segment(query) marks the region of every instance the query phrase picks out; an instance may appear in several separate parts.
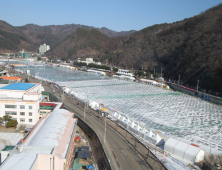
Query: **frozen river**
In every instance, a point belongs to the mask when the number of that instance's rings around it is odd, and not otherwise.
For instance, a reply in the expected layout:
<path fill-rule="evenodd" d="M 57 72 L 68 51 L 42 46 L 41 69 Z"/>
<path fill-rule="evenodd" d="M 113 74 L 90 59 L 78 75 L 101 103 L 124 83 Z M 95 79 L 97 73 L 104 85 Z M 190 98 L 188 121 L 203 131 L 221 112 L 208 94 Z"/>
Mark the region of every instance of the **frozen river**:
<path fill-rule="evenodd" d="M 206 148 L 213 148 L 218 151 L 222 152 L 222 122 L 222 111 L 221 107 L 181 93 L 163 89 L 158 87 L 106 77 L 84 72 L 77 71 L 58 67 L 47 66 L 45 67 L 36 67 L 22 68 L 31 71 L 31 74 L 46 78 L 55 82 L 61 85 L 66 86 L 77 93 L 82 95 L 86 95 L 91 101 L 95 101 L 104 104 L 105 107 L 112 111 L 114 111 L 117 107 L 117 112 L 148 129 L 160 131 L 170 136 L 175 137 L 189 143 L 194 143 L 205 147 Z"/>

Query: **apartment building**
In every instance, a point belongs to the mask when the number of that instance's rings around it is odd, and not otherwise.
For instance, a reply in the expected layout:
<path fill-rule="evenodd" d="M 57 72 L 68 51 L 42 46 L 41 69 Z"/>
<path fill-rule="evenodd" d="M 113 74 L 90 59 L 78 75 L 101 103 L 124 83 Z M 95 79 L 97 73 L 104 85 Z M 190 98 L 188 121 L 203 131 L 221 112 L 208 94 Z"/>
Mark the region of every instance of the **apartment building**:
<path fill-rule="evenodd" d="M 13 119 L 17 120 L 19 124 L 27 124 L 34 125 L 39 119 L 39 104 L 42 99 L 41 88 L 41 84 L 29 83 L 12 83 L 14 84 L 7 85 L 1 88 L 0 89 L 0 117 L 3 117 L 4 115 L 8 115 L 12 116 Z"/>

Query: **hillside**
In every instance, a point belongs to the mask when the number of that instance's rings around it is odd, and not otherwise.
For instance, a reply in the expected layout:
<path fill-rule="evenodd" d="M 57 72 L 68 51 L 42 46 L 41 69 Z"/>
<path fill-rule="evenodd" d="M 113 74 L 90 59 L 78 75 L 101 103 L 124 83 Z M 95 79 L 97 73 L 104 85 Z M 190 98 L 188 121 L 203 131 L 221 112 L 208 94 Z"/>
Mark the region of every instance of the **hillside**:
<path fill-rule="evenodd" d="M 181 83 L 185 85 L 189 84 L 193 88 L 195 88 L 198 80 L 200 81 L 200 88 L 218 92 L 222 90 L 222 78 L 221 74 L 222 70 L 222 53 L 221 49 L 222 45 L 222 5 L 218 5 L 194 17 L 173 23 L 169 24 L 165 23 L 152 26 L 146 28 L 131 35 L 121 37 L 102 39 L 96 39 L 96 44 L 100 44 L 100 48 L 92 48 L 87 45 L 78 45 L 84 42 L 84 44 L 88 41 L 88 37 L 73 36 L 77 34 L 75 33 L 59 43 L 53 51 L 57 53 L 60 58 L 75 59 L 79 57 L 87 57 L 91 56 L 105 63 L 106 62 L 111 65 L 129 69 L 130 68 L 147 70 L 153 73 L 155 68 L 156 73 L 160 73 L 161 68 L 163 68 L 163 73 L 165 78 L 177 81 L 180 75 Z M 64 52 L 68 50 L 68 54 Z"/>
<path fill-rule="evenodd" d="M 113 37 L 123 36 L 131 34 L 137 31 L 132 30 L 130 31 L 124 31 L 118 32 L 110 30 L 104 27 L 100 28 L 94 28 L 96 27 L 82 25 L 76 24 L 56 25 L 42 26 L 31 24 L 27 24 L 27 25 L 19 27 L 16 27 L 20 30 L 33 41 L 39 44 L 43 44 L 44 43 L 48 44 L 52 47 L 61 40 L 67 36 L 71 34 L 79 28 L 88 29 L 88 30 L 95 29 L 108 36 Z"/>
<path fill-rule="evenodd" d="M 106 35 L 102 34 L 100 31 L 92 29 L 93 30 L 78 28 L 76 31 L 69 35 L 64 39 L 57 44 L 48 52 L 47 51 L 47 55 L 51 56 L 52 59 L 60 58 L 64 60 L 73 60 L 80 57 L 96 57 L 100 56 L 103 52 L 110 38 Z"/>
<path fill-rule="evenodd" d="M 9 24 L 4 21 L 0 21 L 0 51 L 3 52 L 14 52 L 16 53 L 21 50 L 24 49 L 27 51 L 37 51 L 37 48 L 36 48 L 34 43 L 24 34 L 21 31 Z"/>

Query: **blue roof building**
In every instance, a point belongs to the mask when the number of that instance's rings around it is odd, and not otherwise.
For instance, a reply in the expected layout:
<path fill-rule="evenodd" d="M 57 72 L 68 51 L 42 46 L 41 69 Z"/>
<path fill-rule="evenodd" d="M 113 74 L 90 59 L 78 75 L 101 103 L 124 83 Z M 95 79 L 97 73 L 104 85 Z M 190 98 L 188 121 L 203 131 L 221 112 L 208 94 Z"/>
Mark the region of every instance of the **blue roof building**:
<path fill-rule="evenodd" d="M 25 90 L 25 91 L 35 86 L 37 84 L 27 83 L 15 83 L 8 85 L 1 88 L 0 89 L 9 90 Z"/>

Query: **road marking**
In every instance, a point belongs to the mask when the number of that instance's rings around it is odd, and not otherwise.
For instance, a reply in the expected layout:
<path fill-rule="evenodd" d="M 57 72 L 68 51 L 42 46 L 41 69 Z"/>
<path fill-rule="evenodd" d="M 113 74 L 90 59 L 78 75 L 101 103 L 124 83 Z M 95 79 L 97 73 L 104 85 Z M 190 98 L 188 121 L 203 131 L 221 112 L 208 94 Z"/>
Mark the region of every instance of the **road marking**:
<path fill-rule="evenodd" d="M 125 160 L 124 156 L 122 155 L 121 155 L 123 158 Z"/>

